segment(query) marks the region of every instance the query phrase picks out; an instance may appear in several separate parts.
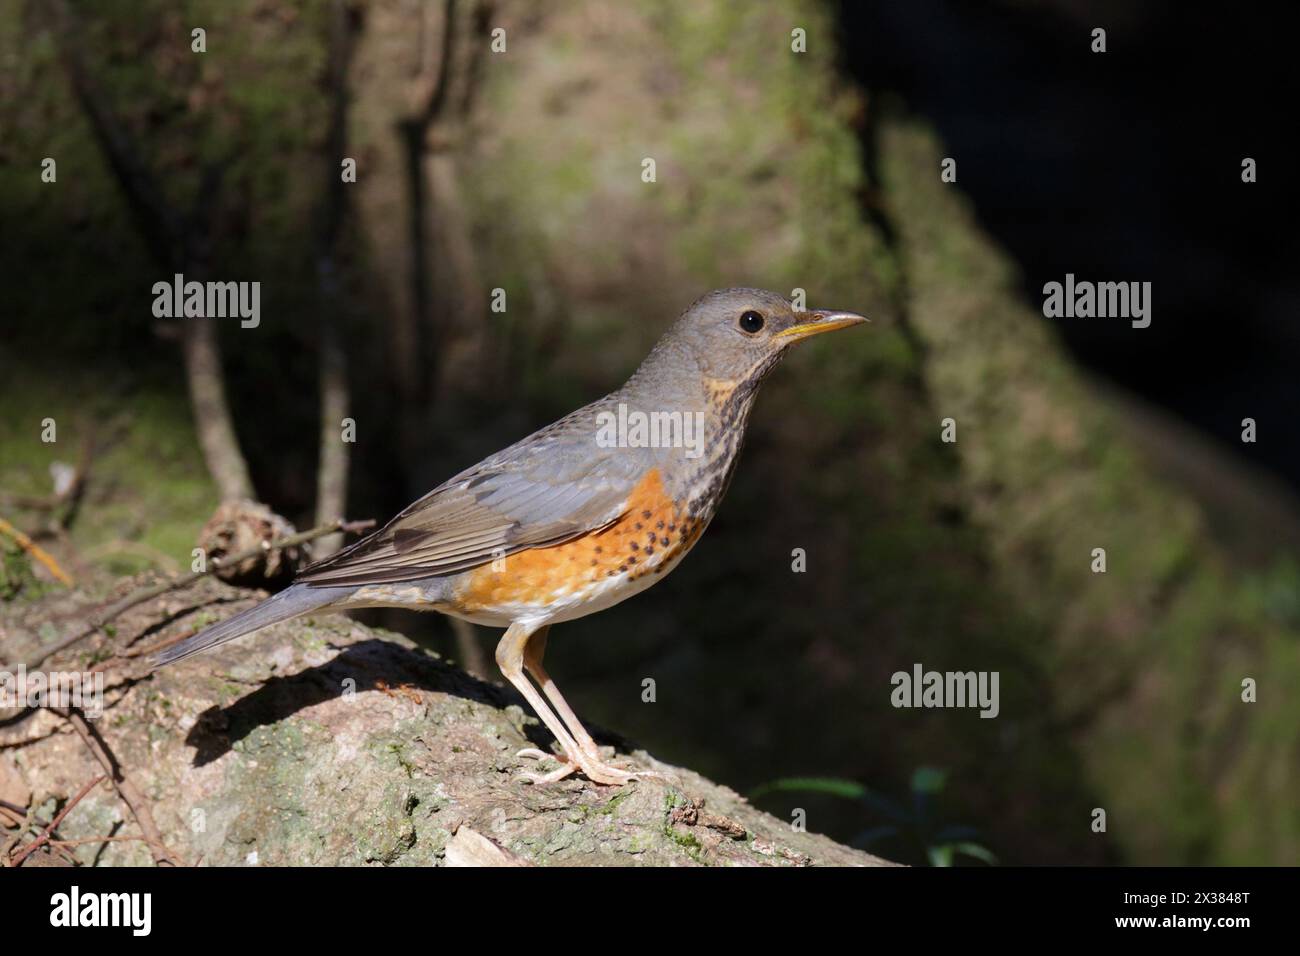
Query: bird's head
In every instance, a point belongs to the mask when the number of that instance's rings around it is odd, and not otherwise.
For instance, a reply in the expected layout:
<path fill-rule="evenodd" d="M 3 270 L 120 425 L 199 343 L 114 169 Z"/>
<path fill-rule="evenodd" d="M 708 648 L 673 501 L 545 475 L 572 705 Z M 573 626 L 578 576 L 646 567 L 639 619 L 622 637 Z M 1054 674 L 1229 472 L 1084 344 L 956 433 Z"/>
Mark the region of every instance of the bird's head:
<path fill-rule="evenodd" d="M 673 351 L 686 350 L 707 379 L 721 383 L 756 385 L 791 345 L 813 336 L 867 322 L 866 318 L 855 313 L 839 311 L 795 311 L 790 301 L 778 294 L 760 289 L 736 288 L 712 292 L 699 299 L 686 310 L 667 334 L 663 344 Z"/>

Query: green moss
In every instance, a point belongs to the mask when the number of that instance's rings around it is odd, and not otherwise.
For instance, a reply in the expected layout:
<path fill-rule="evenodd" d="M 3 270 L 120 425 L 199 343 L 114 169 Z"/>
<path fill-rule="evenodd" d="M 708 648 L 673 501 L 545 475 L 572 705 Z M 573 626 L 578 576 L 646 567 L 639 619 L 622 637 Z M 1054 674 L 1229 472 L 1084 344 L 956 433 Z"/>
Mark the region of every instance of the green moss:
<path fill-rule="evenodd" d="M 1223 560 L 1194 501 L 1155 477 L 1136 448 L 1121 439 L 1112 408 L 1060 356 L 1055 336 L 1019 295 L 1008 260 L 978 231 L 967 203 L 935 173 L 941 150 L 928 130 L 915 122 L 886 123 L 884 177 L 913 285 L 910 313 L 927 349 L 926 377 L 936 406 L 960 422 L 956 453 L 1001 586 L 1044 640 L 1039 659 L 1057 705 L 1080 730 L 1076 737 L 1097 802 L 1111 813 L 1110 839 L 1126 858 L 1141 862 L 1223 863 L 1291 859 L 1300 840 L 1300 815 L 1265 791 L 1294 792 L 1300 778 L 1293 758 L 1297 720 L 1280 701 L 1241 704 L 1239 677 L 1267 673 L 1271 682 L 1296 672 L 1293 603 L 1275 604 L 1279 593 L 1294 593 L 1295 568 L 1279 562 L 1261 574 L 1235 570 Z M 1107 574 L 1090 573 L 1092 548 L 1107 549 Z"/>
<path fill-rule="evenodd" d="M 0 487 L 16 495 L 47 496 L 52 493 L 50 469 L 55 462 L 74 467 L 80 460 L 83 443 L 93 437 L 105 445 L 92 461 L 83 504 L 71 526 L 71 539 L 81 558 L 114 574 L 131 574 L 147 567 L 188 570 L 191 550 L 201 523 L 217 502 L 194 438 L 188 404 L 162 385 L 142 387 L 132 396 L 126 417 L 114 415 L 104 396 L 113 392 L 91 368 L 73 376 L 66 367 L 59 375 L 42 374 L 34 367 L 14 371 L 6 395 L 6 414 L 0 417 Z M 56 442 L 42 442 L 43 420 L 54 419 Z M 18 524 L 36 518 L 17 509 L 9 518 Z"/>

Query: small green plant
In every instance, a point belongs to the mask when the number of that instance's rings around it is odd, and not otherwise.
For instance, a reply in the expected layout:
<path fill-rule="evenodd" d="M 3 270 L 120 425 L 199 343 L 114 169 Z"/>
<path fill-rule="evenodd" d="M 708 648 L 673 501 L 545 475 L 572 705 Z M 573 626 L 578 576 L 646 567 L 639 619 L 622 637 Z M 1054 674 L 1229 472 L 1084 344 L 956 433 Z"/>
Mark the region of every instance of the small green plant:
<path fill-rule="evenodd" d="M 974 840 L 980 835 L 975 828 L 961 825 L 940 824 L 935 818 L 935 805 L 946 784 L 946 772 L 937 768 L 922 766 L 913 771 L 910 787 L 910 800 L 899 802 L 874 792 L 861 783 L 841 778 L 819 777 L 783 778 L 762 784 L 750 794 L 754 801 L 773 793 L 816 793 L 858 802 L 873 817 L 883 821 L 859 832 L 850 842 L 853 846 L 868 849 L 890 841 L 897 841 L 903 845 L 900 849 L 914 849 L 934 867 L 952 867 L 959 856 L 965 856 L 989 865 L 997 865 L 997 858 L 989 849 Z"/>

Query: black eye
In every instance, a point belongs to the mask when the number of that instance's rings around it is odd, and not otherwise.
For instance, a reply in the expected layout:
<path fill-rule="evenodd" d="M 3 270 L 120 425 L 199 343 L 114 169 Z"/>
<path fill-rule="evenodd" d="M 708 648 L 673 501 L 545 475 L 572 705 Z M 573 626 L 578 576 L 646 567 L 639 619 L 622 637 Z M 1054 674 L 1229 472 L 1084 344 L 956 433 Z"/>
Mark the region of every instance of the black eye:
<path fill-rule="evenodd" d="M 747 310 L 741 315 L 738 323 L 741 330 L 747 333 L 752 334 L 756 333 L 762 329 L 765 321 L 763 316 L 759 313 L 752 310 Z"/>

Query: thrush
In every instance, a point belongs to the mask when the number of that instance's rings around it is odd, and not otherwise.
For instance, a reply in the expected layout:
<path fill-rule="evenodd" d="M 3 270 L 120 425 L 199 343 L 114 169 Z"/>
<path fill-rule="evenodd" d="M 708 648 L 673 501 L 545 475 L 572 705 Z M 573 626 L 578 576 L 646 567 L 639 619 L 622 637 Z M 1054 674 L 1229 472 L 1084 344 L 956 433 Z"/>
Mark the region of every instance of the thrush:
<path fill-rule="evenodd" d="M 466 469 L 422 497 L 373 534 L 305 569 L 288 589 L 162 652 L 154 662 L 162 666 L 303 613 L 373 607 L 399 607 L 437 611 L 478 624 L 506 628 L 494 655 L 503 674 L 541 718 L 562 749 L 557 770 L 523 773 L 533 783 L 555 782 L 578 770 L 595 783 L 617 785 L 647 773 L 608 762 L 542 666 L 550 626 L 600 611 L 645 590 L 677 566 L 708 526 L 733 476 L 758 387 L 794 342 L 867 321 L 853 312 L 797 311 L 786 298 L 768 291 L 740 288 L 707 293 L 676 320 L 624 386 Z M 518 756 L 538 759 L 553 756 L 531 748 Z"/>

